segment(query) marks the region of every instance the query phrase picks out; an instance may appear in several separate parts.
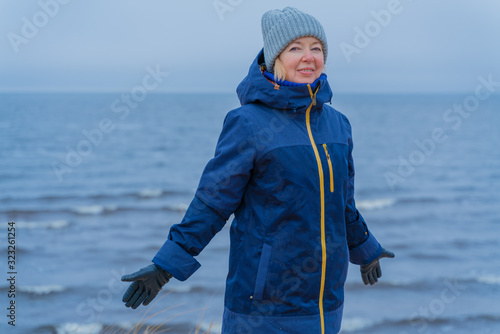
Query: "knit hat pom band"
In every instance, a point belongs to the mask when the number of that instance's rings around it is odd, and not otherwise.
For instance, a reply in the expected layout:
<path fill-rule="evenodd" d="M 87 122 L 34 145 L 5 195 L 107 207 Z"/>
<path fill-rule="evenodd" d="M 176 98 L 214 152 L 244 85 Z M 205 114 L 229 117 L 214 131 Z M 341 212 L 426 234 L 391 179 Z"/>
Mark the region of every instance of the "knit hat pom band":
<path fill-rule="evenodd" d="M 271 10 L 266 12 L 262 17 L 262 31 L 264 42 L 264 54 L 266 67 L 269 72 L 273 72 L 274 64 L 276 59 L 286 46 L 296 39 L 302 37 L 311 36 L 316 38 L 322 43 L 325 62 L 327 57 L 327 42 L 326 35 L 322 26 L 312 15 L 304 13 L 293 7 L 287 7 L 282 10 Z"/>

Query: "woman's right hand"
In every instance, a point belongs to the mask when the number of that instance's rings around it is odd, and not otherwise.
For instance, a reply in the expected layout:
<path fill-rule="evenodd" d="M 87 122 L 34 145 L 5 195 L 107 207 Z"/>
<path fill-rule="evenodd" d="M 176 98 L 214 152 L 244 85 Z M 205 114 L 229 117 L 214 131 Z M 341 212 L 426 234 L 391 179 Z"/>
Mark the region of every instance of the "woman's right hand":
<path fill-rule="evenodd" d="M 125 306 L 135 309 L 142 304 L 146 306 L 153 300 L 162 288 L 170 279 L 173 276 L 155 264 L 152 264 L 137 271 L 131 274 L 122 276 L 121 280 L 125 282 L 132 282 L 121 300 L 126 303 Z"/>

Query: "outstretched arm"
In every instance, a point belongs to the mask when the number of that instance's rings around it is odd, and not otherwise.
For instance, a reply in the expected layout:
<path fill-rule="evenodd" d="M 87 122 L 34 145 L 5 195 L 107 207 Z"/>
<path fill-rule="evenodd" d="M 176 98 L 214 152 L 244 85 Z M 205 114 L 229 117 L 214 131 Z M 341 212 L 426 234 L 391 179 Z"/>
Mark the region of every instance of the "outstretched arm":
<path fill-rule="evenodd" d="M 349 139 L 348 174 L 348 187 L 345 212 L 346 232 L 350 257 L 350 261 L 355 264 L 361 265 L 361 273 L 364 284 L 375 284 L 381 276 L 381 272 L 379 260 L 384 257 L 393 258 L 395 254 L 382 248 L 367 226 L 364 219 L 357 209 L 355 204 L 354 195 L 354 179 L 355 175 L 354 164 L 352 156 L 353 143 L 351 137 Z M 346 117 L 345 120 L 350 134 L 351 132 L 351 127 Z"/>
<path fill-rule="evenodd" d="M 206 166 L 194 198 L 185 214 L 181 223 L 172 226 L 167 239 L 155 256 L 152 264 L 131 275 L 123 276 L 122 281 L 133 281 L 123 298 L 126 306 L 136 308 L 141 304 L 146 305 L 156 296 L 163 286 L 172 276 L 182 281 L 190 277 L 200 266 L 195 258 L 221 229 L 240 203 L 250 177 L 255 155 L 255 150 L 251 144 L 253 132 L 245 117 L 241 116 L 236 110 L 227 114 L 214 156 Z"/>

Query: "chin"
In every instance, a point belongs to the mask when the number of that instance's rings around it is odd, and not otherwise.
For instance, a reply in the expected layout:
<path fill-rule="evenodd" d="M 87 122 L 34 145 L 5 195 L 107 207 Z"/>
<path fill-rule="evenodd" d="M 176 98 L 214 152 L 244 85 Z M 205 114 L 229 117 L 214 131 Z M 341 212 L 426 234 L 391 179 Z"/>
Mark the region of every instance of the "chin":
<path fill-rule="evenodd" d="M 303 78 L 305 79 L 300 79 L 296 82 L 299 83 L 307 84 L 311 84 L 318 78 Z"/>
<path fill-rule="evenodd" d="M 296 78 L 294 82 L 304 84 L 311 84 L 321 76 L 319 75 L 312 77 L 300 78 Z"/>
<path fill-rule="evenodd" d="M 320 77 L 321 73 L 316 76 L 312 77 L 303 77 L 297 76 L 293 78 L 285 78 L 285 80 L 296 83 L 301 84 L 311 84 Z"/>

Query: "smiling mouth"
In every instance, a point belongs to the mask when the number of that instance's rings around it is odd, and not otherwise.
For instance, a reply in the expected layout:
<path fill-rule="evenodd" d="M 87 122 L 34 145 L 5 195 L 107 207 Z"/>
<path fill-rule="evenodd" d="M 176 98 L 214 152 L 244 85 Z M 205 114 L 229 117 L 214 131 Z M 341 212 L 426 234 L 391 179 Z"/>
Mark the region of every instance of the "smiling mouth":
<path fill-rule="evenodd" d="M 313 74 L 314 72 L 314 70 L 312 69 L 301 69 L 297 71 L 303 74 Z"/>

